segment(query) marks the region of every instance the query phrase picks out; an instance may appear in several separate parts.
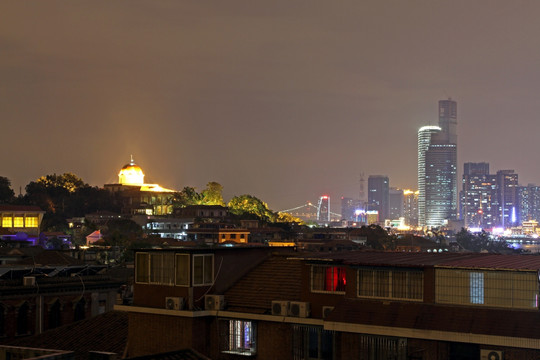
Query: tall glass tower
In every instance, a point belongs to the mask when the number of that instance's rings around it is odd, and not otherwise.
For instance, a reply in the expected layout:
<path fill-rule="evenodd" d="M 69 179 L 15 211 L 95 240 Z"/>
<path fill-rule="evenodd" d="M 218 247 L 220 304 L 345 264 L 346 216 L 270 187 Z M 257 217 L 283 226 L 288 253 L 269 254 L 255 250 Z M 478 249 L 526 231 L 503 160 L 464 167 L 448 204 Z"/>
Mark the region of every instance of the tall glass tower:
<path fill-rule="evenodd" d="M 425 126 L 420 129 L 418 135 L 418 195 L 419 225 L 431 227 L 443 226 L 448 220 L 457 218 L 457 205 L 458 201 L 457 180 L 457 103 L 450 99 L 439 101 L 439 126 Z"/>
<path fill-rule="evenodd" d="M 418 132 L 418 204 L 418 224 L 422 226 L 426 226 L 426 154 L 430 148 L 432 136 L 438 134 L 441 130 L 441 128 L 437 126 L 425 126 L 420 128 Z"/>

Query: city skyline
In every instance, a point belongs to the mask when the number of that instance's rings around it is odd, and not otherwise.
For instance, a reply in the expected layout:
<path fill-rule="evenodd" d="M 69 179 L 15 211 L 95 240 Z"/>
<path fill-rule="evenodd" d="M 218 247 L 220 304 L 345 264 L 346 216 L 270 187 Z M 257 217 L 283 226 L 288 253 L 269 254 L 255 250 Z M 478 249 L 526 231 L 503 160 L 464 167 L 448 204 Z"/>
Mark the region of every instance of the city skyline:
<path fill-rule="evenodd" d="M 131 153 L 150 181 L 178 190 L 190 185 L 200 190 L 211 180 L 223 185 L 226 199 L 246 193 L 259 197 L 276 210 L 287 209 L 327 194 L 337 201 L 341 196 L 358 198 L 360 173 L 388 175 L 391 187 L 417 189 L 417 133 L 420 126 L 438 124 L 437 101 L 451 97 L 459 103 L 458 180 L 465 162 L 488 162 L 493 169 L 516 169 L 521 184 L 540 183 L 540 169 L 535 167 L 537 116 L 533 106 L 540 82 L 535 78 L 540 52 L 535 36 L 540 29 L 535 17 L 540 5 L 532 2 L 519 7 L 503 1 L 404 4 L 399 1 L 351 3 L 340 6 L 320 1 L 294 5 L 280 1 L 269 4 L 246 4 L 242 2 L 199 4 L 135 1 L 129 3 L 49 1 L 45 3 L 6 3 L 0 5 L 0 108 L 3 130 L 2 175 L 11 180 L 15 192 L 44 174 L 72 172 L 95 187 L 116 181 L 118 167 L 128 162 Z"/>

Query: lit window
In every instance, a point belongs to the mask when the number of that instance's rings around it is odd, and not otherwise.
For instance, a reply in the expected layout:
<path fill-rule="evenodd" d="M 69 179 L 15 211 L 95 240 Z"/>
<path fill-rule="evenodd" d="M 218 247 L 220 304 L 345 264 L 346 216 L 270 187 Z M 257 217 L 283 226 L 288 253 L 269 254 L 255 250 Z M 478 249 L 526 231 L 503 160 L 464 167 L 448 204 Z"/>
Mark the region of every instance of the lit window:
<path fill-rule="evenodd" d="M 10 216 L 4 216 L 2 219 L 2 227 L 9 228 L 13 227 L 12 224 L 13 224 L 12 217 Z"/>
<path fill-rule="evenodd" d="M 339 292 L 341 293 L 345 292 L 346 280 L 346 269 L 342 267 L 322 266 L 316 265 L 312 265 L 312 291 L 317 292 L 317 291 L 326 292 Z"/>
<path fill-rule="evenodd" d="M 470 282 L 470 302 L 473 304 L 484 304 L 484 273 L 478 272 L 472 272 L 469 274 Z"/>
<path fill-rule="evenodd" d="M 22 216 L 14 216 L 13 221 L 15 229 L 16 228 L 23 228 L 24 226 L 24 217 Z"/>
<path fill-rule="evenodd" d="M 255 325 L 252 321 L 236 320 L 227 320 L 222 323 L 222 327 L 226 327 L 223 333 L 225 336 L 223 344 L 222 352 L 227 353 L 245 355 L 252 355 L 256 354 L 256 336 Z"/>
<path fill-rule="evenodd" d="M 25 220 L 25 224 L 27 228 L 37 228 L 38 226 L 38 217 L 36 216 L 27 216 Z M 73 225 L 74 224 L 70 224 L 71 228 Z"/>
<path fill-rule="evenodd" d="M 213 254 L 207 254 L 203 255 L 193 255 L 193 285 L 209 285 L 213 284 Z"/>

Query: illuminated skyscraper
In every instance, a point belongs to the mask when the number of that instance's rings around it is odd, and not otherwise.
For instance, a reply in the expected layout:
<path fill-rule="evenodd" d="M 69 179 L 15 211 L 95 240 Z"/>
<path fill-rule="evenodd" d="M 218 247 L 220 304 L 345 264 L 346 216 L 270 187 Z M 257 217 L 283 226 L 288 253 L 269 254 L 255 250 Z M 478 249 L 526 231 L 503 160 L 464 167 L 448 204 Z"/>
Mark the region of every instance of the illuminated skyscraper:
<path fill-rule="evenodd" d="M 394 220 L 404 216 L 404 190 L 395 188 L 390 188 L 389 195 L 389 219 Z"/>
<path fill-rule="evenodd" d="M 448 220 L 457 218 L 457 204 L 458 200 L 457 183 L 457 103 L 450 99 L 439 101 L 439 126 L 425 126 L 420 129 L 418 135 L 418 188 L 419 192 L 418 203 L 419 213 L 418 217 L 419 225 L 433 227 L 443 226 Z"/>
<path fill-rule="evenodd" d="M 498 194 L 498 200 L 500 215 L 500 226 L 505 227 L 515 226 L 518 222 L 517 216 L 518 206 L 518 175 L 512 170 L 498 170 L 496 176 L 497 176 Z"/>
<path fill-rule="evenodd" d="M 418 199 L 418 224 L 422 226 L 426 225 L 426 183 L 425 179 L 426 171 L 426 154 L 430 147 L 432 136 L 440 132 L 441 128 L 437 126 L 423 126 L 418 133 L 418 192 L 419 190 Z"/>
<path fill-rule="evenodd" d="M 463 186 L 462 197 L 462 216 L 466 227 L 476 227 L 486 229 L 490 229 L 495 226 L 499 226 L 499 214 L 497 176 L 489 173 L 489 163 L 465 163 L 462 182 Z"/>
<path fill-rule="evenodd" d="M 378 175 L 370 175 L 368 178 L 368 204 L 369 210 L 374 210 L 378 211 L 379 217 L 379 221 L 382 223 L 389 218 L 389 180 L 388 176 Z"/>
<path fill-rule="evenodd" d="M 418 226 L 418 198 L 419 192 L 407 189 L 403 191 L 404 205 L 403 203 L 405 221 L 407 225 L 414 226 Z"/>

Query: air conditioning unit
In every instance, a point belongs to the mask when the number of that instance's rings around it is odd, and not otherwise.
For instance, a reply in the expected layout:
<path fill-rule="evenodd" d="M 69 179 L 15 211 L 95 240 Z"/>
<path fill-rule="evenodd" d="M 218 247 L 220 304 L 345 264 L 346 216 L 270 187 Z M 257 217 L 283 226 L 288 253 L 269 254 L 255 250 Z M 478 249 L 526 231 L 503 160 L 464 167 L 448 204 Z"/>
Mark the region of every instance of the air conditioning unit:
<path fill-rule="evenodd" d="M 169 310 L 182 310 L 184 307 L 184 298 L 180 297 L 166 297 L 165 300 L 165 308 Z"/>
<path fill-rule="evenodd" d="M 224 307 L 224 296 L 222 295 L 205 295 L 205 310 L 222 310 Z"/>
<path fill-rule="evenodd" d="M 480 359 L 483 360 L 503 360 L 503 352 L 499 350 L 498 350 L 481 349 L 480 354 Z"/>
<path fill-rule="evenodd" d="M 323 319 L 327 317 L 334 309 L 334 306 L 323 306 L 322 309 L 322 317 Z"/>
<path fill-rule="evenodd" d="M 34 276 L 30 276 L 28 277 L 23 277 L 23 286 L 35 286 L 36 282 L 36 280 Z"/>
<path fill-rule="evenodd" d="M 289 301 L 272 301 L 272 315 L 283 316 L 288 316 L 289 310 Z"/>
<path fill-rule="evenodd" d="M 309 317 L 310 313 L 310 304 L 307 302 L 290 302 L 289 309 L 289 316 L 300 317 Z"/>

